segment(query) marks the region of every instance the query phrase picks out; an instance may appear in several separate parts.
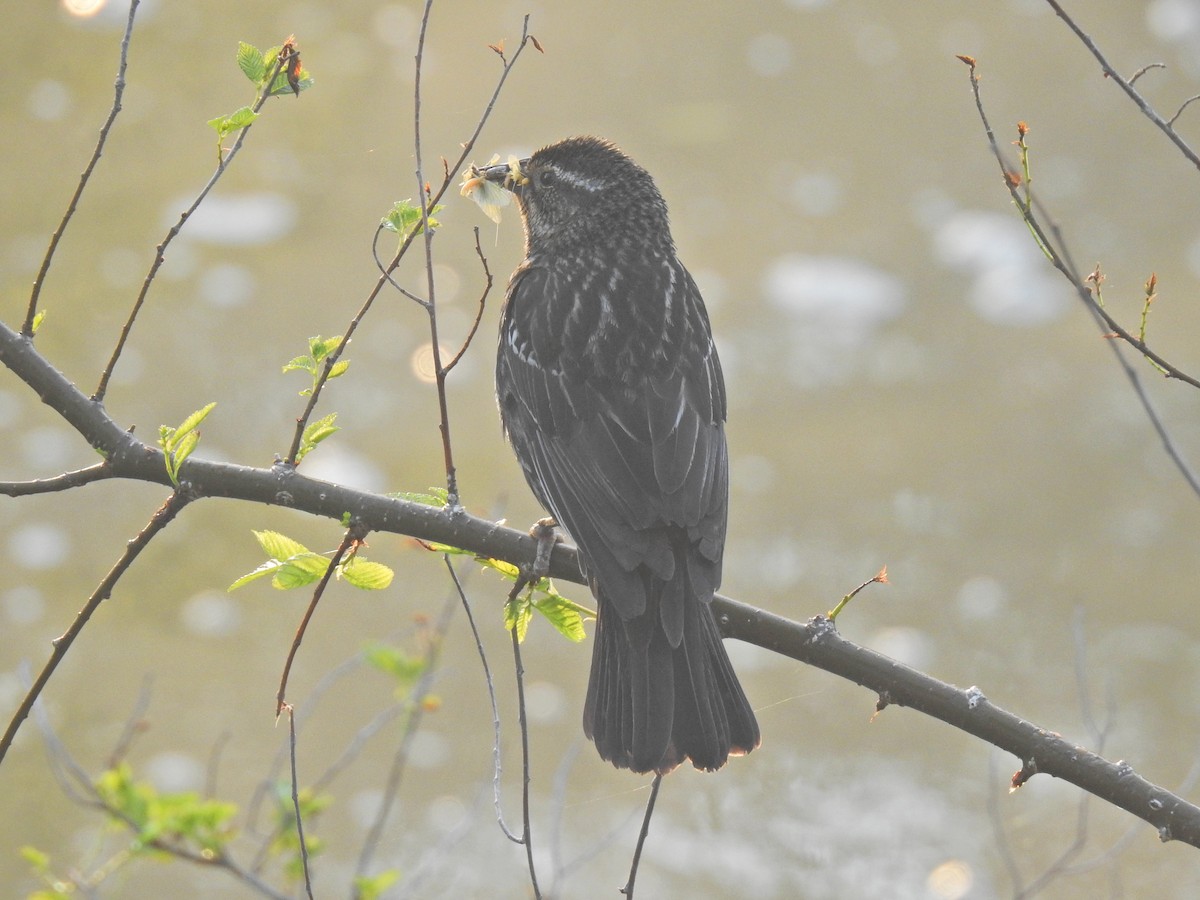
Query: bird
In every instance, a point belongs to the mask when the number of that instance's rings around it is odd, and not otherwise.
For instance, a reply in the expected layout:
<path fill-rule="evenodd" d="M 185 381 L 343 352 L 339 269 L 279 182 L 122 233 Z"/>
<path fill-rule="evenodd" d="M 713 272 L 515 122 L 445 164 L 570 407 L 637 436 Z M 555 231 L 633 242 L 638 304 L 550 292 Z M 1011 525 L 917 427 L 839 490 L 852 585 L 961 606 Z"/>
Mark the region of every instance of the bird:
<path fill-rule="evenodd" d="M 612 143 L 594 136 L 576 136 L 546 146 L 524 159 L 473 170 L 477 181 L 503 188 L 516 197 L 524 226 L 525 256 L 508 283 L 498 342 L 495 388 L 503 429 L 534 496 L 576 543 L 580 567 L 597 604 L 595 637 L 582 725 L 603 759 L 620 769 L 666 774 L 688 760 L 697 770 L 712 771 L 760 746 L 760 728 L 724 647 L 710 603 L 720 584 L 728 514 L 727 401 L 723 376 L 707 313 L 695 281 L 677 257 L 665 201 L 650 174 Z"/>

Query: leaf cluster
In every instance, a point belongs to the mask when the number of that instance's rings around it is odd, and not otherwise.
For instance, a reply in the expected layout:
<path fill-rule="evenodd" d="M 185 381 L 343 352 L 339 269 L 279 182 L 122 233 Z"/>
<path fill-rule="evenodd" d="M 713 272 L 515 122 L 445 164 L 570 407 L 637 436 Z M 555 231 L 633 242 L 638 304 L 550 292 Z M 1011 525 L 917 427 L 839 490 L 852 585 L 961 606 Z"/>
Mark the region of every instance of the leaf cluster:
<path fill-rule="evenodd" d="M 231 591 L 253 581 L 270 575 L 273 588 L 283 590 L 297 589 L 319 581 L 329 568 L 330 562 L 323 554 L 310 550 L 298 542 L 275 531 L 253 531 L 260 546 L 271 558 L 252 571 L 234 581 L 227 590 Z M 359 556 L 355 547 L 336 567 L 335 575 L 350 585 L 363 590 L 384 590 L 391 584 L 394 574 L 392 568 Z"/>
<path fill-rule="evenodd" d="M 176 427 L 160 426 L 158 444 L 164 453 L 166 470 L 173 485 L 179 486 L 178 472 L 181 466 L 198 444 L 200 436 L 199 426 L 217 404 L 213 402 L 194 412 Z"/>

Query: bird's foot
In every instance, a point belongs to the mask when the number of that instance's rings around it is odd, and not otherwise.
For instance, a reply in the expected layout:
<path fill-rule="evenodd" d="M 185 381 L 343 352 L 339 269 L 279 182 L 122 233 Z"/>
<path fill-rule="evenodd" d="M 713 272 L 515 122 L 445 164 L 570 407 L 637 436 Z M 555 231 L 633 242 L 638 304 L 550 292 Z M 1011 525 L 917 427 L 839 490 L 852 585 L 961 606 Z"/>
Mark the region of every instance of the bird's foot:
<path fill-rule="evenodd" d="M 552 517 L 547 517 L 537 521 L 531 528 L 529 534 L 538 542 L 534 558 L 529 568 L 529 580 L 536 582 L 549 574 L 551 557 L 555 544 L 561 542 L 562 538 L 556 529 L 559 523 Z"/>

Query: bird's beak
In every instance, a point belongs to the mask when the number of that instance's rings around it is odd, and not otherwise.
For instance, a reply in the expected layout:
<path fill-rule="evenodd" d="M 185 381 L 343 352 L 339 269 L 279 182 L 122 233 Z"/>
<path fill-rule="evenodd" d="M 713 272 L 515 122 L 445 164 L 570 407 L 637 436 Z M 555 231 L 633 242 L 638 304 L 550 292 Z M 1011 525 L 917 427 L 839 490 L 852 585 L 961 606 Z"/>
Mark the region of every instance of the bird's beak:
<path fill-rule="evenodd" d="M 529 162 L 529 158 L 517 160 L 511 158 L 509 163 L 489 166 L 482 168 L 480 172 L 486 181 L 496 184 L 507 190 L 517 193 L 530 180 L 524 173 L 524 168 Z"/>

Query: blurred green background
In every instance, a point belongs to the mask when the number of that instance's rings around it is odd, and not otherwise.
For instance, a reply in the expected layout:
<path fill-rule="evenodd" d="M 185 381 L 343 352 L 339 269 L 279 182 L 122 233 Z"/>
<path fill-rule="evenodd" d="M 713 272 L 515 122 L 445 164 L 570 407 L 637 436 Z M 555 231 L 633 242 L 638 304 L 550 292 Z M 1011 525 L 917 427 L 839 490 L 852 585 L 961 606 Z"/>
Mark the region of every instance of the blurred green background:
<path fill-rule="evenodd" d="M 675 237 L 707 300 L 728 376 L 733 489 L 724 592 L 799 620 L 823 612 L 886 563 L 892 585 L 866 591 L 838 621 L 844 633 L 1095 749 L 1089 716 L 1109 724 L 1103 752 L 1176 789 L 1197 763 L 1199 656 L 1194 577 L 1200 504 L 1173 468 L 1089 316 L 1045 263 L 1012 210 L 986 146 L 959 53 L 978 57 L 986 105 L 1005 145 L 1029 122 L 1035 190 L 1053 211 L 1081 268 L 1102 262 L 1113 315 L 1135 327 L 1145 278 L 1159 275 L 1150 341 L 1185 371 L 1200 372 L 1200 232 L 1193 169 L 1133 107 L 1043 2 L 827 0 L 712 4 L 438 2 L 430 24 L 422 123 L 428 176 L 470 135 L 501 68 L 488 43 L 515 49 L 525 12 L 546 53 L 528 52 L 512 75 L 475 157 L 526 152 L 575 132 L 611 137 L 654 174 L 670 205 Z M 272 47 L 294 32 L 316 86 L 298 99 L 273 100 L 209 202 L 171 249 L 110 388 L 106 409 L 145 438 L 215 399 L 198 455 L 264 466 L 288 447 L 305 379 L 279 370 L 314 334 L 340 334 L 376 279 L 369 248 L 376 223 L 394 201 L 414 196 L 413 64 L 420 6 L 375 2 L 144 3 L 132 44 L 124 110 L 45 286 L 39 350 L 90 393 L 161 238 L 213 171 L 217 145 L 206 121 L 253 100 L 233 57 L 239 40 Z M 1005 845 L 1025 884 L 1053 865 L 1075 836 L 1080 792 L 1044 777 L 1007 796 L 1016 760 L 920 715 L 893 707 L 872 721 L 873 695 L 751 646 L 729 646 L 764 729 L 763 749 L 714 776 L 679 771 L 665 783 L 638 884 L 646 897 L 989 897 L 1013 893 Z M 103 768 L 149 676 L 151 701 L 129 760 L 165 790 L 205 790 L 245 804 L 286 736 L 272 719 L 279 672 L 307 597 L 254 584 L 228 596 L 224 587 L 262 561 L 250 529 L 277 529 L 319 550 L 337 546 L 338 526 L 278 509 L 211 500 L 195 505 L 146 552 L 87 629 L 45 694 L 46 714 L 70 754 L 91 773 Z M 9 74 L 0 101 L 0 318 L 19 326 L 34 274 L 110 104 L 124 10 L 77 18 L 59 4 L 10 4 L 0 42 Z M 502 837 L 491 810 L 491 719 L 480 664 L 461 613 L 453 620 L 435 689 L 442 707 L 427 717 L 376 862 L 403 873 L 391 896 L 526 897 L 523 851 Z M 589 654 L 535 623 L 525 647 L 534 758 L 534 826 L 544 883 L 562 897 L 605 896 L 624 883 L 647 781 L 601 764 L 578 727 Z M 59 495 L 0 500 L 0 713 L 16 707 L 24 665 L 37 668 L 89 593 L 166 494 L 160 487 L 107 482 Z M 353 366 L 322 398 L 343 429 L 303 463 L 308 474 L 379 491 L 420 490 L 443 482 L 434 390 L 420 374 L 429 339 L 423 312 L 395 292 L 382 297 L 347 353 Z M 454 348 L 468 329 L 483 282 L 470 229 L 479 226 L 496 283 L 477 342 L 449 386 L 460 484 L 469 509 L 522 526 L 540 514 L 501 438 L 491 392 L 492 349 L 503 280 L 522 256 L 519 222 L 511 209 L 498 229 L 452 191 L 434 243 L 444 342 Z M 375 535 L 368 553 L 399 572 L 384 595 L 338 586 L 319 609 L 291 678 L 297 701 L 373 639 L 413 645 L 421 616 L 436 616 L 451 589 L 440 559 L 395 536 Z M 19 896 L 35 888 L 17 848 L 36 845 L 63 871 L 105 859 L 100 816 L 63 796 L 32 721 L 0 771 L 0 894 Z M 1187 0 L 1104 1 L 1073 10 L 1123 73 L 1164 61 L 1137 84 L 1166 116 L 1200 89 L 1200 6 Z M 1124 813 L 1092 802 L 1082 860 L 1104 859 L 1052 881 L 1046 895 L 1191 897 L 1200 889 L 1194 849 L 1169 844 Z M 393 725 L 328 786 L 335 805 L 311 826 L 328 844 L 317 865 L 319 895 L 343 895 L 398 737 Z M 9 372 L 0 374 L 0 479 L 40 478 L 95 461 L 89 448 Z M 382 675 L 352 667 L 314 702 L 301 743 L 301 780 L 313 781 L 394 696 Z M 509 822 L 518 820 L 519 751 L 500 581 L 463 564 L 506 716 L 504 790 Z M 253 896 L 229 877 L 189 865 L 139 863 L 104 884 L 102 896 Z M 1186 455 L 1200 459 L 1197 395 L 1141 366 L 1150 394 Z M 399 274 L 419 291 L 425 276 L 415 256 Z M 1194 140 L 1200 111 L 1188 110 L 1178 128 Z"/>

